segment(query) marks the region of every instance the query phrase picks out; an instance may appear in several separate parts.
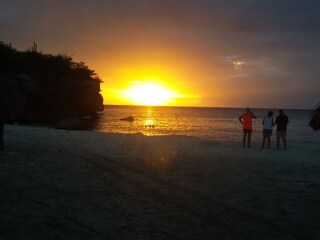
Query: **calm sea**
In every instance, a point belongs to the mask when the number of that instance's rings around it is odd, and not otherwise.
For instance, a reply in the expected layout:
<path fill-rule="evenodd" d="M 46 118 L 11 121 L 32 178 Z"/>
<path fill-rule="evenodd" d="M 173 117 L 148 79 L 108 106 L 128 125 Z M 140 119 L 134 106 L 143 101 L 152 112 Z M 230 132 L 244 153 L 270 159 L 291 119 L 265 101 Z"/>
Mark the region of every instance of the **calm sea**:
<path fill-rule="evenodd" d="M 193 136 L 204 139 L 222 141 L 239 141 L 242 136 L 242 127 L 237 118 L 245 111 L 241 108 L 205 108 L 183 107 L 152 107 L 130 106 L 105 106 L 105 110 L 101 115 L 95 131 L 131 134 L 140 133 L 147 136 L 164 135 L 174 135 Z M 289 109 L 284 111 L 289 118 L 288 133 L 288 137 L 292 141 L 302 141 L 319 142 L 320 138 L 320 133 L 312 130 L 308 125 L 312 110 L 297 110 Z M 253 120 L 253 137 L 261 138 L 262 130 L 262 120 L 268 110 L 274 111 L 274 119 L 278 114 L 278 109 L 251 109 L 259 119 Z M 134 116 L 134 122 L 122 121 L 119 119 Z"/>

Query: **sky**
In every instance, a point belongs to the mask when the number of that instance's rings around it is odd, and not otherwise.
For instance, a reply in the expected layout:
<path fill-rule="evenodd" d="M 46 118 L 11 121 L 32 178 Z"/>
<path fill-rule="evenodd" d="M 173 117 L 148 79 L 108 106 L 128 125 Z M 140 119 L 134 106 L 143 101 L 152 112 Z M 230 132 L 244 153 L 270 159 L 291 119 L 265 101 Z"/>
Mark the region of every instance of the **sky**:
<path fill-rule="evenodd" d="M 83 61 L 103 79 L 101 86 L 105 104 L 134 104 L 125 94 L 128 90 L 151 82 L 159 84 L 165 89 L 175 92 L 169 105 L 186 106 L 219 107 L 313 108 L 320 102 L 320 69 L 319 65 L 320 53 L 320 1 L 315 0 L 191 0 L 45 0 L 0 0 L 0 41 L 11 43 L 13 47 L 19 50 L 27 50 L 35 41 L 40 51 L 44 53 L 70 55 L 76 61 Z"/>

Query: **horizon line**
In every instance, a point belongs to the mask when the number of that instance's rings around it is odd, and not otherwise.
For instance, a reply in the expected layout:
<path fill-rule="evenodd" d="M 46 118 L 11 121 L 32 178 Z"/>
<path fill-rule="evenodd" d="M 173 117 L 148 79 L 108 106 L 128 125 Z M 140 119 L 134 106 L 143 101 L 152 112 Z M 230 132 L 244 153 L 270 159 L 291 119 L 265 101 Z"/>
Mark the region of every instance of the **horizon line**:
<path fill-rule="evenodd" d="M 230 107 L 212 106 L 175 106 L 157 105 L 153 106 L 145 105 L 141 105 L 123 104 L 102 104 L 105 106 L 110 106 L 129 107 L 160 107 L 185 108 L 217 108 L 236 109 L 246 109 L 247 107 Z M 294 108 L 288 107 L 290 108 L 269 107 L 249 107 L 251 109 L 271 109 L 282 110 L 280 109 L 287 110 L 314 110 L 311 108 Z"/>

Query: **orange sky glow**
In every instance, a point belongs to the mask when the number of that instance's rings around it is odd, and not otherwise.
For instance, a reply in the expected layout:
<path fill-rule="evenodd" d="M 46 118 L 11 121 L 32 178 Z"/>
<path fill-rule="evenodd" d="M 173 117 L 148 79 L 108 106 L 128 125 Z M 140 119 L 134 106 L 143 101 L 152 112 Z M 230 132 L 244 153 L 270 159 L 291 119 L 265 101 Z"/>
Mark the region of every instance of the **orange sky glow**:
<path fill-rule="evenodd" d="M 178 74 L 170 72 L 170 70 L 163 70 L 150 67 L 140 67 L 136 69 L 131 69 L 124 66 L 123 68 L 118 68 L 117 71 L 111 71 L 114 75 L 106 73 L 106 82 L 101 84 L 101 90 L 106 104 L 132 105 L 168 106 L 198 106 L 201 100 L 201 95 L 192 89 L 192 86 L 187 85 L 181 81 L 175 80 L 186 78 Z"/>
<path fill-rule="evenodd" d="M 201 73 L 202 69 L 197 69 L 197 64 L 190 61 L 191 54 L 187 57 L 180 53 L 174 54 L 168 50 L 166 54 L 163 49 L 159 55 L 159 50 L 150 49 L 139 49 L 139 53 L 130 51 L 128 54 L 115 52 L 111 57 L 112 61 L 105 61 L 100 57 L 96 58 L 92 57 L 89 61 L 94 64 L 88 65 L 95 70 L 104 82 L 101 85 L 101 92 L 104 98 L 104 103 L 112 105 L 144 105 L 167 106 L 220 106 L 224 104 L 223 99 L 227 93 L 223 93 L 223 88 L 220 86 L 218 81 L 209 83 L 210 85 L 204 84 L 201 80 L 205 73 Z M 214 76 L 209 76 L 209 78 L 214 80 Z M 205 97 L 212 97 L 207 101 Z"/>
<path fill-rule="evenodd" d="M 319 102 L 320 72 L 318 65 L 319 53 L 319 8 L 315 1 L 294 1 L 289 5 L 284 1 L 231 1 L 233 2 L 208 0 L 198 1 L 147 0 L 73 1 L 33 1 L 6 0 L 0 2 L 0 30 L 2 34 L 0 41 L 11 44 L 19 50 L 26 50 L 36 41 L 41 52 L 51 54 L 64 54 L 70 56 L 77 62 L 84 62 L 89 68 L 94 70 L 102 80 L 101 89 L 105 104 L 116 105 L 153 105 L 215 107 L 313 108 Z"/>

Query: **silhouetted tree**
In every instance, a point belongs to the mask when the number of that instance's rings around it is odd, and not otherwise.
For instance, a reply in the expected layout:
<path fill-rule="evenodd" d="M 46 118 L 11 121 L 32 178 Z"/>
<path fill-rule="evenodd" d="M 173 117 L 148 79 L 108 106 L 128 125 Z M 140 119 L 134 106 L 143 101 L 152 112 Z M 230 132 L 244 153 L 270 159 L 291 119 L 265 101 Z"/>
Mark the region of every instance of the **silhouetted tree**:
<path fill-rule="evenodd" d="M 21 106 L 19 111 L 37 114 L 73 115 L 80 116 L 94 114 L 98 111 L 103 110 L 103 101 L 100 93 L 100 85 L 101 81 L 94 70 L 89 69 L 84 62 L 74 62 L 70 56 L 60 54 L 58 55 L 44 54 L 38 51 L 38 47 L 36 43 L 26 51 L 18 51 L 10 45 L 0 42 L 0 89 L 0 93 L 7 94 L 6 99 L 15 99 L 19 102 L 24 103 L 23 107 L 28 109 L 23 111 Z"/>

